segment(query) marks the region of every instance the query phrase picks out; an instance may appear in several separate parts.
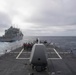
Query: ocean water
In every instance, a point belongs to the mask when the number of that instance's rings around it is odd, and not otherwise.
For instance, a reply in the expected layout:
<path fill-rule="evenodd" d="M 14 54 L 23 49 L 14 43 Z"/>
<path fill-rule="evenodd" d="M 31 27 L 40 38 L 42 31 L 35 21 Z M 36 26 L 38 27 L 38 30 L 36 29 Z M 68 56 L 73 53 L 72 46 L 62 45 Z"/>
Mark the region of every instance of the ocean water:
<path fill-rule="evenodd" d="M 0 55 L 2 55 L 6 53 L 6 49 L 8 53 L 9 52 L 17 48 L 22 46 L 23 45 L 22 40 L 21 41 L 11 42 L 12 43 L 8 42 L 0 42 Z"/>
<path fill-rule="evenodd" d="M 53 43 L 57 46 L 62 48 L 63 50 L 67 50 L 68 51 L 73 50 L 75 53 L 76 49 L 76 36 L 27 36 L 29 37 L 24 37 L 24 43 L 25 42 L 30 42 L 34 40 L 36 40 L 36 38 L 40 38 L 40 40 L 47 40 L 47 42 L 52 43 Z M 26 38 L 28 40 L 25 41 Z"/>
<path fill-rule="evenodd" d="M 38 38 L 40 38 L 40 40 L 47 40 L 47 42 L 52 43 L 53 43 L 57 46 L 61 48 L 66 51 L 74 50 L 73 51 L 75 55 L 76 53 L 76 36 L 25 36 L 23 39 L 23 40 L 10 43 L 4 42 L 0 42 L 0 55 L 4 54 L 6 49 L 7 51 L 8 52 L 17 48 L 23 45 L 23 43 L 25 43 L 26 41 L 26 43 L 30 42 L 30 43 L 37 39 Z"/>

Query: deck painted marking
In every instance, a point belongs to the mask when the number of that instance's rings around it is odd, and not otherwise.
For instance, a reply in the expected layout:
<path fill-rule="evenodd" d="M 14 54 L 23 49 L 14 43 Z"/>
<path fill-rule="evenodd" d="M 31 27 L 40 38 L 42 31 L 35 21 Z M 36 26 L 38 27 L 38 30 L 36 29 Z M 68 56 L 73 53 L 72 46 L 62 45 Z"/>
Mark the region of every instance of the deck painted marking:
<path fill-rule="evenodd" d="M 18 59 L 21 54 L 22 53 L 24 49 L 23 48 L 17 56 L 16 59 Z"/>
<path fill-rule="evenodd" d="M 58 54 L 70 54 L 72 52 L 58 52 Z M 49 55 L 49 53 L 54 54 L 56 54 L 56 52 L 47 52 Z"/>
<path fill-rule="evenodd" d="M 48 60 L 57 60 L 61 58 L 59 58 L 48 58 Z"/>
<path fill-rule="evenodd" d="M 19 52 L 9 52 L 12 53 L 21 53 Z M 30 52 L 21 52 L 24 53 L 32 53 Z"/>
<path fill-rule="evenodd" d="M 48 60 L 57 60 L 61 58 L 59 58 L 48 58 Z M 22 59 L 29 60 L 31 58 L 16 58 L 18 59 Z"/>
<path fill-rule="evenodd" d="M 30 58 L 19 58 L 20 55 L 21 55 L 21 53 L 31 53 L 31 52 L 23 52 L 24 49 L 21 50 L 20 52 L 18 52 L 19 54 L 17 55 L 16 59 L 26 59 L 26 60 L 29 60 Z M 53 48 L 53 49 L 55 52 L 52 52 L 52 53 L 56 53 L 58 55 L 59 58 L 48 58 L 49 61 L 51 59 L 51 60 L 57 59 L 58 60 L 58 59 L 62 59 L 62 57 L 59 55 L 59 53 L 56 51 L 56 49 Z M 47 53 L 49 53 L 48 51 Z M 17 53 L 17 52 L 16 52 Z"/>
<path fill-rule="evenodd" d="M 60 54 L 68 54 L 72 52 L 70 52 L 57 52 Z M 47 52 L 48 54 L 51 53 L 51 54 L 55 54 L 55 52 Z M 9 52 L 13 54 L 14 53 L 21 53 L 19 52 Z M 32 53 L 30 52 L 21 52 L 24 53 Z M 0 54 L 2 54 L 1 52 Z"/>
<path fill-rule="evenodd" d="M 29 60 L 31 58 L 17 58 L 20 59 L 24 59 Z"/>
<path fill-rule="evenodd" d="M 56 59 L 58 60 L 58 59 L 62 59 L 62 57 L 59 54 L 56 49 L 53 48 L 53 49 L 55 52 L 47 52 L 47 53 L 56 53 L 58 55 L 59 58 L 48 58 L 48 60 L 55 60 Z M 16 59 L 26 59 L 26 60 L 29 60 L 30 58 L 19 58 L 20 55 L 23 53 L 31 53 L 31 52 L 23 52 L 24 49 L 23 49 L 20 52 L 18 52 L 19 54 L 17 55 Z M 69 53 L 69 52 L 61 52 L 61 53 Z M 17 52 L 16 52 L 17 53 Z"/>
<path fill-rule="evenodd" d="M 55 48 L 53 48 L 53 49 L 59 57 L 61 60 L 62 58 L 59 54 Z"/>

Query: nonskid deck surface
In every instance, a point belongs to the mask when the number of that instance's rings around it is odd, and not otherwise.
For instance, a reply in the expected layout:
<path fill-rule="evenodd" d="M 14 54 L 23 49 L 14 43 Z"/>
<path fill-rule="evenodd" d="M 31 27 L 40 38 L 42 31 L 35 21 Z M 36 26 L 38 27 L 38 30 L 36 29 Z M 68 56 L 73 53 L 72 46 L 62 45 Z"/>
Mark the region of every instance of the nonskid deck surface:
<path fill-rule="evenodd" d="M 33 75 L 76 75 L 76 58 L 73 54 L 73 53 L 65 51 L 57 47 L 52 46 L 48 46 L 47 49 L 46 53 L 48 58 L 48 66 L 46 70 L 42 72 L 36 72 L 36 71 L 31 69 L 31 67 L 29 63 L 29 60 L 31 52 L 30 48 L 29 50 L 24 50 L 23 48 L 19 48 L 15 50 L 10 52 L 11 53 L 6 53 L 6 54 L 0 57 L 0 75 L 29 75 L 33 73 L 35 74 Z"/>

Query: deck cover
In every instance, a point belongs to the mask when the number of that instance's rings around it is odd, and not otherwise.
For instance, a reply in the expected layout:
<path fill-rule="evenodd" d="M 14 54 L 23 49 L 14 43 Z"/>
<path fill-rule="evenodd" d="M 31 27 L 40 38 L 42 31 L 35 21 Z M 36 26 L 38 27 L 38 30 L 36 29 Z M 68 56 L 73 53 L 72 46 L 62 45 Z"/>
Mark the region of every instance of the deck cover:
<path fill-rule="evenodd" d="M 46 52 L 46 48 L 44 44 L 35 44 L 32 49 L 30 60 L 31 65 L 32 64 L 36 64 L 36 63 L 40 64 L 45 63 L 43 64 L 47 64 L 47 57 Z"/>

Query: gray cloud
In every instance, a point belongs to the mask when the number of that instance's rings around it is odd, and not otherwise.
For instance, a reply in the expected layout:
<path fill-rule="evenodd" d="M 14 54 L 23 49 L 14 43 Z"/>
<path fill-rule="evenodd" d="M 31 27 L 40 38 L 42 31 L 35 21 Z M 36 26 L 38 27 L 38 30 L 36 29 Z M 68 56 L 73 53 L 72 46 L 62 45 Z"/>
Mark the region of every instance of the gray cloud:
<path fill-rule="evenodd" d="M 54 1 L 56 0 L 53 1 L 54 0 L 50 1 L 50 0 L 47 1 L 45 0 L 40 10 L 38 10 L 34 15 L 33 14 L 31 18 L 27 19 L 24 20 L 32 23 L 35 23 L 39 25 L 44 25 L 42 26 L 46 25 L 44 26 L 48 25 L 46 26 L 56 25 L 54 26 L 61 25 L 76 25 L 76 13 L 75 6 L 76 8 L 75 1 L 75 0 L 70 1 L 72 0 L 65 1 L 67 0 L 60 0 Z M 54 4 L 52 7 L 51 4 L 52 1 L 55 3 L 56 3 L 58 7 L 55 7 L 54 9 Z M 50 5 L 48 5 L 49 3 Z"/>
<path fill-rule="evenodd" d="M 9 27 L 11 24 L 11 20 L 7 14 L 0 12 L 0 28 L 5 28 Z M 0 29 L 0 30 L 1 30 L 2 29 Z"/>
<path fill-rule="evenodd" d="M 2 28 L 10 26 L 12 20 L 12 23 L 21 24 L 20 28 L 21 27 L 23 26 L 24 29 L 24 26 L 26 30 L 24 30 L 22 31 L 26 34 L 25 35 L 76 35 L 75 33 L 76 31 L 76 8 L 75 10 L 76 4 L 76 0 L 30 0 L 32 1 L 28 0 L 29 1 L 25 0 L 10 0 L 12 1 L 8 0 L 2 0 L 7 3 L 7 11 L 8 15 L 4 13 L 0 13 L 0 27 L 2 27 Z M 11 19 L 9 17 L 10 15 Z M 72 33 L 73 31 L 73 34 Z"/>
<path fill-rule="evenodd" d="M 11 20 L 8 15 L 2 12 L 0 12 L 0 35 L 4 35 L 4 30 L 8 28 L 10 25 L 11 27 Z"/>

